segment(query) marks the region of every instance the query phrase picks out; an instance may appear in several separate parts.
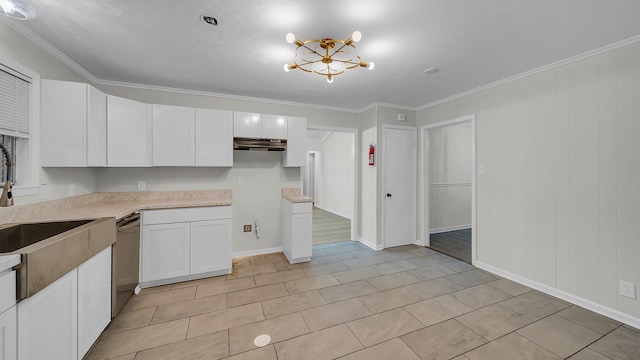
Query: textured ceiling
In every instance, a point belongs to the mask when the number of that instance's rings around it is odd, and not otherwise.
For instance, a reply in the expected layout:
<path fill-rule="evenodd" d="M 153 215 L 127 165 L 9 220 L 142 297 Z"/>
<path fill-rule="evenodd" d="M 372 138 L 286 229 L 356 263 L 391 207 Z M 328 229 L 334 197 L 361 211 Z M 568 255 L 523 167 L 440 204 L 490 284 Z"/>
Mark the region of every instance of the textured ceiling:
<path fill-rule="evenodd" d="M 640 34 L 640 0 L 367 0 L 342 1 L 276 0 L 121 0 L 99 1 L 73 0 L 33 0 L 38 12 L 36 20 L 21 23 L 100 80 L 168 87 L 354 109 L 360 109 L 375 102 L 417 107 L 598 48 Z M 285 74 L 282 65 L 292 60 L 294 47 L 285 41 L 285 34 L 292 31 L 301 39 L 331 37 L 345 39 L 355 30 L 361 30 L 363 37 L 357 48 L 363 60 L 376 62 L 373 72 L 360 68 L 348 71 L 329 84 L 321 77 L 296 70 Z M 203 13 L 219 18 L 219 26 L 213 28 L 198 20 Z M 426 75 L 422 72 L 431 66 L 440 69 L 436 74 Z"/>

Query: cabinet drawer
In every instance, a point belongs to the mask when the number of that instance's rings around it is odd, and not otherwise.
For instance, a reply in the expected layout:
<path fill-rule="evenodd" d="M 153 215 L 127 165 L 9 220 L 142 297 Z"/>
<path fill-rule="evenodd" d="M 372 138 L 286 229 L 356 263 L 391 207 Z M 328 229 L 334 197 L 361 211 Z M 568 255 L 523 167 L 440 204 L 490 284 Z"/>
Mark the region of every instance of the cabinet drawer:
<path fill-rule="evenodd" d="M 151 210 L 146 210 L 142 212 L 142 225 L 161 224 L 184 222 L 200 221 L 204 220 L 223 219 L 231 218 L 231 206 L 217 206 L 213 207 L 200 207 L 173 209 Z"/>
<path fill-rule="evenodd" d="M 311 204 L 313 203 L 309 202 L 304 202 L 300 203 L 292 203 L 292 213 L 296 214 L 297 213 L 311 213 L 312 211 Z"/>
<path fill-rule="evenodd" d="M 8 271 L 0 274 L 0 313 L 4 312 L 7 309 L 16 304 L 16 276 L 15 271 Z"/>

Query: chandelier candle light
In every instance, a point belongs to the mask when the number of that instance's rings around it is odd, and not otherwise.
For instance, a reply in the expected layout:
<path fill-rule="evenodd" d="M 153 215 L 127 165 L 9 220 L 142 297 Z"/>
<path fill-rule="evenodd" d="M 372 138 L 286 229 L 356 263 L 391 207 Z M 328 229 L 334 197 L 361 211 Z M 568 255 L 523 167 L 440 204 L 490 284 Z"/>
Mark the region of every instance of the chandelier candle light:
<path fill-rule="evenodd" d="M 284 71 L 287 72 L 297 68 L 306 72 L 315 73 L 322 76 L 326 76 L 328 83 L 332 83 L 334 76 L 341 74 L 346 70 L 358 67 L 364 67 L 372 70 L 375 65 L 373 62 L 364 62 L 358 54 L 354 43 L 358 42 L 362 36 L 359 31 L 355 31 L 348 39 L 344 40 L 328 38 L 318 39 L 312 39 L 304 41 L 297 39 L 293 33 L 287 33 L 286 38 L 287 42 L 297 46 L 293 63 L 284 65 Z"/>

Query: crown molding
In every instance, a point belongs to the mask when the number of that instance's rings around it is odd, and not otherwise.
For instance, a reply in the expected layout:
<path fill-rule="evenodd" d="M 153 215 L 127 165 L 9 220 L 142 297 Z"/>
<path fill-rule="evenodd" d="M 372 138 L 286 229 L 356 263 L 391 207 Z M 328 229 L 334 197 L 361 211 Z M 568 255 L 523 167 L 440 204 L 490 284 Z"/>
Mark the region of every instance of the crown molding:
<path fill-rule="evenodd" d="M 640 42 L 640 34 L 605 46 L 589 51 L 549 64 L 508 77 L 470 90 L 450 96 L 416 108 L 417 111 L 424 110 L 428 108 L 461 98 L 474 93 L 511 82 L 520 79 L 569 64 L 594 56 L 623 47 L 629 45 Z"/>
<path fill-rule="evenodd" d="M 18 21 L 4 17 L 0 17 L 4 23 L 39 47 L 46 52 L 69 67 L 83 77 L 93 83 L 97 83 L 98 78 L 85 69 L 63 53 L 47 41 L 29 29 L 24 25 Z"/>
<path fill-rule="evenodd" d="M 416 111 L 419 109 L 416 107 L 406 106 L 402 105 L 398 105 L 386 103 L 378 102 L 374 102 L 358 110 L 359 113 L 361 113 L 376 107 L 386 107 L 404 110 L 412 111 Z"/>

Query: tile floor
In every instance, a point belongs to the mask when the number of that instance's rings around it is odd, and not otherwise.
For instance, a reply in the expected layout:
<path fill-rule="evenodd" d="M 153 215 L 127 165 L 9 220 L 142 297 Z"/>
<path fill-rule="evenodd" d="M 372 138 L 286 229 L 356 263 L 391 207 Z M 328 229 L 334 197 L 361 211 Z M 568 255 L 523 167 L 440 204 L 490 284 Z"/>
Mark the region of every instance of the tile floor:
<path fill-rule="evenodd" d="M 488 273 L 426 248 L 407 246 L 375 252 L 358 243 L 347 241 L 315 246 L 312 263 L 290 265 L 281 253 L 238 259 L 233 273 L 229 275 L 145 289 L 130 300 L 123 311 L 108 327 L 87 357 L 92 360 L 191 359 L 275 360 L 334 359 L 451 359 L 466 360 L 489 359 L 640 359 L 640 331 L 589 311 Z M 259 334 L 269 334 L 272 340 L 268 346 L 258 349 L 252 342 Z"/>

